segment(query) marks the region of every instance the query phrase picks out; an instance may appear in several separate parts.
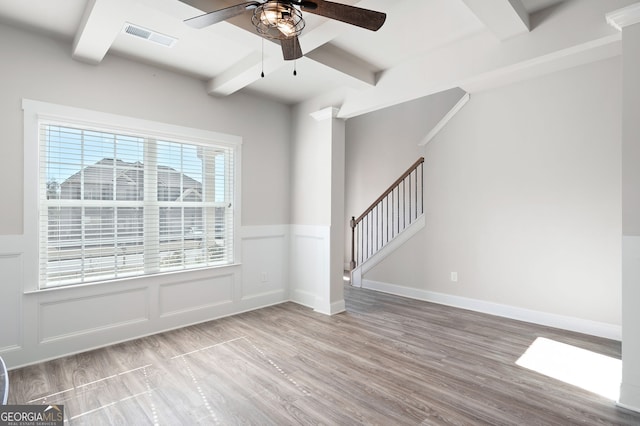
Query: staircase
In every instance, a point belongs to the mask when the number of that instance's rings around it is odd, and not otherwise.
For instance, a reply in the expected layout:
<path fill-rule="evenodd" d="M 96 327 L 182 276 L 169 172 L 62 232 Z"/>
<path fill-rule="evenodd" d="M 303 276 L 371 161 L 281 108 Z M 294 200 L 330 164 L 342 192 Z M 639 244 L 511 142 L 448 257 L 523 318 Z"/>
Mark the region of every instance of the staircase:
<path fill-rule="evenodd" d="M 369 270 L 392 252 L 418 231 L 424 227 L 424 193 L 423 189 L 424 167 L 424 160 L 422 156 L 410 167 L 357 218 L 353 216 L 350 222 L 351 232 L 351 282 L 353 286 L 361 287 L 362 275 Z"/>

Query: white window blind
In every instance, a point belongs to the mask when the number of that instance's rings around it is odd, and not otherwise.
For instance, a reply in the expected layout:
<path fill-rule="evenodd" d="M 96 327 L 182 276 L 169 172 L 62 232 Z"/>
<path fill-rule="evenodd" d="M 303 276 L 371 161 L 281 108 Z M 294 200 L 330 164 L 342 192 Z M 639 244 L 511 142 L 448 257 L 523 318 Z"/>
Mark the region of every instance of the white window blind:
<path fill-rule="evenodd" d="M 234 146 L 228 146 L 169 140 L 152 135 L 91 128 L 80 125 L 42 120 L 39 124 L 40 156 L 39 162 L 40 212 L 39 245 L 40 287 L 47 287 L 92 282 L 171 271 L 222 265 L 233 263 Z"/>

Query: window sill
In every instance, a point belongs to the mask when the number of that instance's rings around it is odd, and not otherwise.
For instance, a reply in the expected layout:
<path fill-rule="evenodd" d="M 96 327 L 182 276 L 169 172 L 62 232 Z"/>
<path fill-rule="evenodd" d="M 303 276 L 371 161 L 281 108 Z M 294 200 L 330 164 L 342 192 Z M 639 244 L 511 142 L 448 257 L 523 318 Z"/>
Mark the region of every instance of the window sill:
<path fill-rule="evenodd" d="M 194 278 L 199 278 L 203 276 L 220 275 L 227 270 L 237 269 L 242 265 L 240 262 L 226 265 L 191 269 L 185 270 L 164 272 L 148 275 L 143 275 L 110 280 L 48 287 L 24 291 L 23 295 L 39 295 L 43 294 L 86 289 L 105 288 L 106 286 L 141 285 L 151 286 L 152 285 L 161 285 L 165 282 L 170 283 L 186 281 L 184 277 L 191 275 Z"/>

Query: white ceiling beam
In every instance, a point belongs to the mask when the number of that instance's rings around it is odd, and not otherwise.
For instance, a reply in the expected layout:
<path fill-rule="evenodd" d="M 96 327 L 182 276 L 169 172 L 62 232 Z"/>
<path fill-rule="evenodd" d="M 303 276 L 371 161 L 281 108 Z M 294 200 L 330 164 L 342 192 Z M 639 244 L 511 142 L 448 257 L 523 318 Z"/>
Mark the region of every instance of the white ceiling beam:
<path fill-rule="evenodd" d="M 207 86 L 208 94 L 216 96 L 226 96 L 238 91 L 260 79 L 260 71 L 262 68 L 272 71 L 279 69 L 287 64 L 281 57 L 282 54 L 280 46 L 277 46 L 279 58 L 274 57 L 277 53 L 273 53 L 265 57 L 263 65 L 261 53 L 257 52 L 247 57 L 208 81 Z M 304 51 L 306 51 L 305 38 L 300 37 L 300 42 Z M 335 63 L 335 67 L 348 68 Z M 312 59 L 309 54 L 305 54 L 305 57 Z M 265 41 L 265 46 L 273 43 Z M 356 73 L 355 69 L 350 71 Z M 352 75 L 346 72 L 348 75 Z"/>
<path fill-rule="evenodd" d="M 608 23 L 619 31 L 622 31 L 624 27 L 636 24 L 640 22 L 640 3 L 635 3 L 624 8 L 616 10 L 611 12 L 606 15 L 606 19 Z"/>
<path fill-rule="evenodd" d="M 308 58 L 352 77 L 357 81 L 363 83 L 365 87 L 369 86 L 374 86 L 376 81 L 376 74 L 370 64 L 331 44 L 326 44 L 304 55 Z"/>
<path fill-rule="evenodd" d="M 306 57 L 351 77 L 351 87 L 356 89 L 370 87 L 375 84 L 375 73 L 368 64 L 362 62 L 337 47 L 324 44 L 341 32 L 341 24 L 329 20 L 300 37 L 300 42 Z M 261 52 L 255 51 L 220 74 L 211 79 L 207 83 L 207 90 L 210 95 L 217 96 L 227 96 L 238 91 L 260 79 L 261 72 L 263 68 L 267 74 L 288 64 L 282 58 L 282 52 L 279 43 L 264 40 L 264 61 Z M 246 44 L 261 43 L 260 39 L 256 39 L 255 35 L 229 24 L 219 23 L 219 35 Z"/>
<path fill-rule="evenodd" d="M 352 78 L 352 88 L 356 89 L 365 88 L 375 85 L 376 81 L 376 72 L 371 65 L 337 47 L 327 44 L 332 40 L 342 34 L 350 25 L 330 19 L 302 36 L 301 43 L 306 57 Z M 351 3 L 355 6 L 368 9 L 388 12 L 393 6 L 386 0 L 362 0 Z"/>
<path fill-rule="evenodd" d="M 169 16 L 184 20 L 202 14 L 203 12 L 195 6 L 191 5 L 192 1 L 184 0 L 135 0 L 138 2 L 156 10 L 161 11 Z"/>
<path fill-rule="evenodd" d="M 463 0 L 466 5 L 491 32 L 500 40 L 506 40 L 512 37 L 526 33 L 530 31 L 529 15 L 520 0 Z"/>
<path fill-rule="evenodd" d="M 342 73 L 353 78 L 354 84 L 352 88 L 364 88 L 375 85 L 376 77 L 376 72 L 371 65 L 359 59 L 339 48 L 329 44 L 331 40 L 339 36 L 346 29 L 345 24 L 334 20 L 328 20 L 301 37 L 301 43 L 306 57 L 312 60 Z"/>
<path fill-rule="evenodd" d="M 281 45 L 265 40 L 264 45 L 264 52 L 256 49 L 223 72 L 208 80 L 206 84 L 208 94 L 215 96 L 227 96 L 238 91 L 259 79 L 262 69 L 271 70 L 280 68 L 282 60 Z M 155 9 L 161 10 L 168 15 L 184 20 L 212 10 L 217 10 L 238 3 L 238 1 L 222 0 L 137 0 Z M 203 29 L 188 29 L 188 31 L 200 32 L 207 36 L 214 35 L 218 38 L 223 38 L 239 45 L 256 47 L 261 46 L 259 38 L 253 33 L 229 22 L 221 22 Z"/>
<path fill-rule="evenodd" d="M 304 32 L 300 37 L 300 43 L 305 56 L 330 68 L 351 77 L 354 89 L 365 88 L 375 84 L 375 73 L 371 67 L 342 51 L 338 52 L 338 48 L 330 48 L 325 51 L 314 52 L 341 34 L 347 28 L 346 24 L 332 20 L 328 20 L 308 31 Z M 259 73 L 254 72 L 261 67 L 261 57 L 254 55 L 250 55 L 221 74 L 213 78 L 207 82 L 208 93 L 215 96 L 226 96 L 247 86 L 261 78 Z M 353 3 L 359 7 L 378 9 L 387 0 L 363 0 Z M 272 70 L 285 66 L 286 62 L 269 58 L 268 68 Z M 250 36 L 255 41 L 255 35 L 245 31 L 245 36 Z M 333 58 L 328 50 L 333 50 L 337 55 Z M 318 19 L 311 15 L 307 15 L 312 19 Z M 278 45 L 278 55 L 282 54 Z M 274 43 L 265 43 L 265 46 Z"/>
<path fill-rule="evenodd" d="M 611 3 L 598 0 L 581 0 L 566 3 L 564 8 L 559 8 L 526 37 L 514 38 L 498 43 L 493 35 L 486 31 L 431 52 L 383 72 L 379 77 L 375 87 L 348 95 L 343 102 L 339 116 L 347 118 L 415 99 L 455 87 L 460 87 L 472 93 L 500 81 L 516 81 L 520 75 L 530 77 L 571 67 L 595 58 L 601 58 L 619 54 L 621 34 L 606 23 L 605 16 L 613 7 Z M 633 3 L 633 0 L 624 0 L 622 4 L 616 3 L 615 8 Z"/>
<path fill-rule="evenodd" d="M 270 70 L 279 69 L 283 64 L 281 47 L 278 43 L 267 40 L 260 40 L 256 35 L 228 22 L 221 22 L 203 31 L 215 32 L 219 36 L 247 46 L 253 45 L 261 50 L 255 50 L 250 54 L 221 73 L 210 79 L 207 83 L 207 92 L 214 96 L 227 96 L 247 86 L 261 78 L 261 69 Z"/>
<path fill-rule="evenodd" d="M 269 71 L 280 67 L 282 59 L 272 56 L 262 60 L 262 55 L 258 52 L 254 52 L 229 68 L 222 73 L 211 79 L 207 83 L 207 93 L 214 96 L 227 96 L 234 93 L 259 79 L 263 70 Z"/>
<path fill-rule="evenodd" d="M 73 43 L 72 57 L 77 60 L 93 64 L 97 64 L 102 61 L 116 37 L 122 29 L 126 19 L 126 12 L 136 5 L 122 0 L 88 0 L 86 7 Z"/>

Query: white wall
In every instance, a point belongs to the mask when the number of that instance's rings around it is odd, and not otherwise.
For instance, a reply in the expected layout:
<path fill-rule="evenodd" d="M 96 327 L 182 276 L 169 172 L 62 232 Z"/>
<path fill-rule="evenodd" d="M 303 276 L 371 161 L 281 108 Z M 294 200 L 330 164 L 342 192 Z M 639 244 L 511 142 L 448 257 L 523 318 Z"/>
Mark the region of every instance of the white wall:
<path fill-rule="evenodd" d="M 329 226 L 331 221 L 330 208 L 326 203 L 331 194 L 331 149 L 329 135 L 324 129 L 325 125 L 311 117 L 311 113 L 316 112 L 302 106 L 293 108 L 292 133 L 291 140 L 295 141 L 291 147 L 291 176 L 290 187 L 292 204 L 291 205 L 291 223 L 299 225 L 318 225 Z"/>
<path fill-rule="evenodd" d="M 246 94 L 220 99 L 206 95 L 204 82 L 109 55 L 96 67 L 71 60 L 70 42 L 55 40 L 0 25 L 0 51 L 3 57 L 0 72 L 0 126 L 3 130 L 0 143 L 0 181 L 5 182 L 0 215 L 0 351 L 10 368 L 131 338 L 288 300 L 289 197 L 290 107 Z M 23 98 L 43 101 L 235 135 L 242 137 L 242 221 L 240 245 L 237 249 L 242 258 L 242 265 L 120 281 L 113 283 L 26 293 L 25 288 L 34 288 L 34 283 L 26 282 L 27 271 L 34 268 L 23 231 L 23 121 L 21 105 Z"/>
<path fill-rule="evenodd" d="M 619 404 L 640 412 L 640 311 L 637 304 L 640 298 L 640 156 L 640 82 L 637 78 L 640 73 L 640 25 L 637 18 L 640 14 L 640 8 L 636 7 L 631 15 L 635 15 L 636 19 L 627 21 L 634 24 L 623 27 L 623 89 L 622 186 L 622 249 L 623 343 L 622 349 L 623 363 L 623 374 Z"/>
<path fill-rule="evenodd" d="M 375 283 L 393 284 L 397 290 L 427 296 L 450 295 L 449 300 L 472 300 L 485 302 L 484 307 L 512 307 L 525 312 L 540 312 L 556 318 L 573 319 L 592 325 L 601 332 L 619 338 L 621 319 L 620 259 L 621 207 L 620 161 L 621 115 L 620 58 L 614 58 L 489 91 L 472 94 L 471 99 L 425 149 L 425 193 L 426 227 L 407 244 L 372 270 L 366 278 Z M 362 183 L 376 178 L 376 171 L 362 177 Z M 449 274 L 456 271 L 460 281 L 452 283 Z M 351 163 L 348 155 L 347 171 Z"/>
<path fill-rule="evenodd" d="M 344 251 L 343 241 L 344 229 L 340 222 L 344 216 L 344 181 L 345 129 L 344 122 L 336 117 L 337 109 L 330 107 L 319 107 L 315 102 L 295 106 L 293 110 L 291 160 L 291 215 L 292 219 L 291 240 L 290 290 L 292 300 L 326 314 L 334 314 L 344 311 L 343 284 L 342 280 Z"/>
<path fill-rule="evenodd" d="M 291 299 L 300 304 L 316 309 L 328 302 L 323 303 L 323 295 L 330 284 L 330 207 L 327 203 L 331 196 L 331 149 L 329 135 L 324 130 L 326 123 L 319 122 L 311 117 L 313 110 L 303 106 L 293 108 L 291 159 L 291 178 L 290 182 L 291 202 L 290 208 L 292 225 L 291 231 L 290 288 Z"/>

